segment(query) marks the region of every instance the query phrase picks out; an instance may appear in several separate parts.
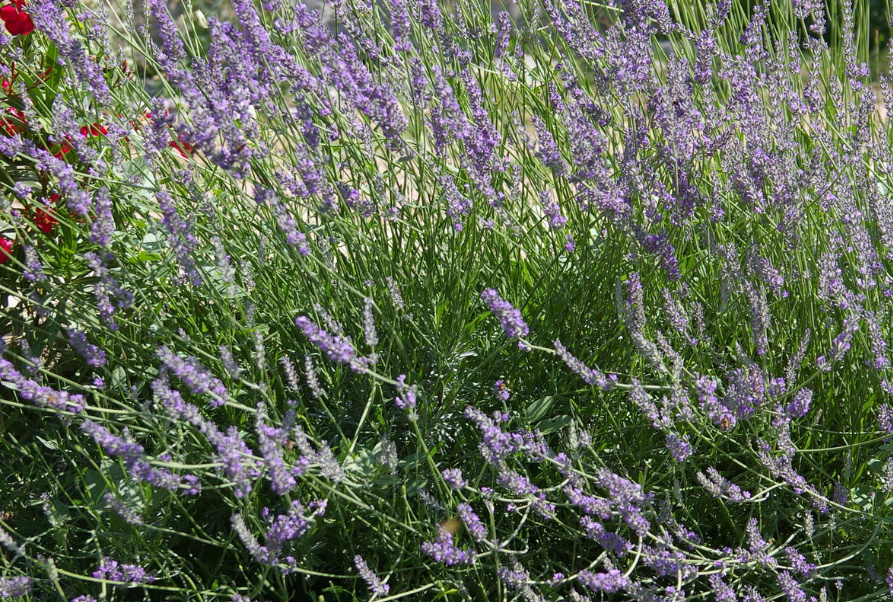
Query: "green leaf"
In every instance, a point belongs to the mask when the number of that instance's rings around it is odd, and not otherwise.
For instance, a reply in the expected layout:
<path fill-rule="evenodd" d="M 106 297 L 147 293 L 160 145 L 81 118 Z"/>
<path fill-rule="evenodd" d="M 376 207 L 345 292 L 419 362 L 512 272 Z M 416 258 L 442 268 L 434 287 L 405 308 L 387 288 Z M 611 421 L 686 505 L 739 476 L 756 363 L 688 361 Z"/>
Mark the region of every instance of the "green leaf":
<path fill-rule="evenodd" d="M 407 456 L 398 462 L 398 467 L 405 472 L 416 468 L 421 464 L 425 462 L 426 454 L 422 452 L 418 452 Z"/>
<path fill-rule="evenodd" d="M 539 423 L 538 428 L 539 431 L 544 434 L 548 434 L 556 432 L 569 426 L 572 422 L 572 417 L 568 415 L 562 415 L 551 419 L 545 420 Z"/>
<path fill-rule="evenodd" d="M 53 450 L 59 450 L 58 443 L 54 441 L 49 441 L 44 439 L 39 436 L 34 436 L 42 445 L 48 449 Z"/>
<path fill-rule="evenodd" d="M 553 396 L 547 396 L 533 402 L 527 407 L 526 412 L 527 417 L 530 422 L 536 422 L 543 419 L 554 403 L 555 400 Z"/>

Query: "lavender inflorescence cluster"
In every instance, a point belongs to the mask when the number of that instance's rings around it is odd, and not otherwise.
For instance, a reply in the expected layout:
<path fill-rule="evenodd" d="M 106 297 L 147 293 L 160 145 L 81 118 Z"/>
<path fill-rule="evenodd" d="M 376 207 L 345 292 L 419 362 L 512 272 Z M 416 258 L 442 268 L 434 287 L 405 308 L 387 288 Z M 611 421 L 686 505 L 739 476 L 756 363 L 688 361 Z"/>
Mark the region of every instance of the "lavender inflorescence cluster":
<path fill-rule="evenodd" d="M 610 2 L 608 23 L 595 25 L 578 1 L 548 0 L 516 23 L 505 13 L 492 22 L 463 2 L 450 14 L 433 0 L 335 3 L 338 28 L 303 3 L 232 0 L 234 20 L 184 15 L 208 32 L 207 44 L 184 43 L 182 29 L 162 0 L 149 0 L 144 52 L 165 86 L 147 107 L 128 94 L 128 70 L 107 47 L 103 26 L 69 27 L 96 18 L 76 2 L 30 1 L 36 32 L 29 38 L 0 34 L 0 167 L 32 170 L 41 192 L 22 182 L 5 183 L 0 263 L 12 326 L 3 329 L 0 381 L 12 405 L 60 415 L 59 433 L 74 424 L 127 473 L 101 500 L 128 524 L 148 530 L 179 517 L 158 498 L 206 517 L 203 502 L 226 505 L 239 562 L 305 575 L 304 586 L 410 596 L 448 586 L 463 600 L 507 590 L 528 601 L 619 594 L 637 600 L 684 600 L 711 592 L 719 600 L 828 599 L 824 584 L 835 579 L 846 596 L 885 594 L 881 566 L 854 578 L 835 536 L 871 549 L 877 564 L 890 564 L 887 504 L 864 504 L 866 490 L 882 500 L 893 492 L 893 459 L 881 444 L 893 437 L 889 346 L 893 216 L 889 201 L 893 151 L 874 113 L 878 102 L 857 59 L 849 2 L 842 9 L 841 72 L 825 76 L 824 5 L 795 0 L 792 13 L 812 35 L 787 34 L 766 2 L 735 28 L 728 0 L 712 5 L 700 27 L 684 26 L 663 0 Z M 103 557 L 92 578 L 139 587 L 171 575 Z M 488 346 L 476 291 L 482 281 L 524 300 L 522 312 L 490 287 L 478 297 L 524 354 Z M 25 87 L 15 69 L 48 40 L 56 50 L 48 71 Z M 856 427 L 855 440 L 879 455 L 871 470 L 854 471 L 852 455 L 836 458 Z M 36 580 L 3 576 L 0 597 L 24 596 Z M 694 50 L 659 59 L 652 48 L 658 36 Z M 217 532 L 194 529 L 190 542 L 223 547 Z M 834 399 L 836 388 L 865 395 L 864 406 Z M 84 105 L 62 106 L 87 84 L 95 91 Z M 58 190 L 42 219 L 30 205 Z M 893 110 L 893 86 L 882 78 L 883 106 Z M 0 542 L 20 559 L 24 551 L 0 529 Z M 26 557 L 55 579 L 50 560 Z M 57 324 L 78 324 L 57 342 Z M 210 411 L 183 398 L 210 397 Z M 788 521 L 758 521 L 774 509 Z M 322 305 L 355 321 L 342 325 Z M 367 356 L 347 333 L 361 333 Z M 304 354 L 303 375 L 290 358 Z M 371 568 L 387 567 L 387 584 Z M 720 518 L 722 527 L 691 521 Z M 60 511 L 44 503 L 51 522 Z M 536 552 L 547 541 L 555 555 Z"/>

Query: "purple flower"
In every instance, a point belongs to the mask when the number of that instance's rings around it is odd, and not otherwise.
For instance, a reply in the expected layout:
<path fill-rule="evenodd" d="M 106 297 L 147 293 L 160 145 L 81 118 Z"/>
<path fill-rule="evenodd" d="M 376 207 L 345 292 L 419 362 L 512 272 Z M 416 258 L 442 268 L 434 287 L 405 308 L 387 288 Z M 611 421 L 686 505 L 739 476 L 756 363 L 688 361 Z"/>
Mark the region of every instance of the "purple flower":
<path fill-rule="evenodd" d="M 22 597 L 29 593 L 33 587 L 33 582 L 32 578 L 25 576 L 8 578 L 0 578 L 0 598 L 9 598 Z"/>
<path fill-rule="evenodd" d="M 600 468 L 597 473 L 597 481 L 600 486 L 608 490 L 609 496 L 612 502 L 619 506 L 640 506 L 646 502 L 647 498 L 642 490 L 642 486 L 618 475 L 605 468 Z"/>
<path fill-rule="evenodd" d="M 598 542 L 606 551 L 611 552 L 619 557 L 623 557 L 633 549 L 633 544 L 614 532 L 607 531 L 602 524 L 594 520 L 588 516 L 583 516 L 580 520 L 581 525 L 584 529 L 588 537 Z"/>
<path fill-rule="evenodd" d="M 560 206 L 556 202 L 552 201 L 549 190 L 545 190 L 540 193 L 540 200 L 544 213 L 548 219 L 550 227 L 555 230 L 560 230 L 566 226 L 568 219 L 562 214 Z"/>
<path fill-rule="evenodd" d="M 139 444 L 117 436 L 104 427 L 88 419 L 81 424 L 81 429 L 88 434 L 111 456 L 121 458 L 128 472 L 136 479 L 145 481 L 155 486 L 175 491 L 185 486 L 186 492 L 196 494 L 200 491 L 197 478 L 190 474 L 182 478 L 166 470 L 152 467 L 145 458 L 143 447 Z M 129 437 L 129 431 L 125 428 L 125 437 Z"/>
<path fill-rule="evenodd" d="M 122 584 L 127 583 L 150 583 L 155 580 L 154 576 L 148 574 L 144 568 L 137 565 L 127 564 L 120 564 L 116 561 L 108 557 L 104 557 L 97 570 L 92 573 L 93 578 L 104 579 Z"/>
<path fill-rule="evenodd" d="M 42 385 L 24 376 L 15 369 L 12 363 L 0 357 L 0 380 L 15 385 L 19 397 L 32 402 L 36 405 L 42 407 L 51 407 L 59 411 L 77 413 L 82 412 L 87 402 L 81 394 L 71 394 Z"/>
<path fill-rule="evenodd" d="M 22 273 L 29 281 L 42 281 L 46 279 L 38 253 L 32 245 L 25 245 L 24 250 L 25 257 L 24 258 L 25 269 Z"/>
<path fill-rule="evenodd" d="M 421 545 L 421 551 L 428 555 L 434 560 L 445 564 L 449 566 L 460 564 L 473 564 L 475 557 L 474 551 L 461 549 L 454 545 L 452 536 L 447 530 L 440 528 L 436 541 L 432 542 L 423 542 Z"/>
<path fill-rule="evenodd" d="M 714 573 L 708 577 L 708 581 L 712 589 L 713 589 L 716 602 L 737 602 L 738 599 L 733 588 L 726 583 L 725 582 L 721 573 Z"/>
<path fill-rule="evenodd" d="M 761 405 L 765 397 L 765 388 L 764 375 L 761 368 L 755 365 L 750 365 L 743 368 L 731 370 L 726 373 L 726 394 L 722 400 L 722 405 L 734 413 L 736 419 L 742 419 L 752 416 L 757 408 Z"/>
<path fill-rule="evenodd" d="M 487 536 L 487 530 L 478 516 L 469 504 L 462 503 L 457 506 L 457 510 L 461 519 L 469 533 L 476 541 L 483 542 Z"/>
<path fill-rule="evenodd" d="M 492 419 L 479 410 L 468 406 L 464 412 L 465 417 L 475 423 L 482 434 L 481 451 L 487 461 L 492 464 L 499 465 L 500 461 L 512 453 L 519 450 L 523 447 L 523 441 L 520 436 L 503 432 L 498 426 L 496 421 Z"/>
<path fill-rule="evenodd" d="M 893 434 L 893 406 L 886 404 L 881 404 L 878 408 L 878 424 L 881 431 L 888 434 Z"/>
<path fill-rule="evenodd" d="M 690 333 L 690 326 L 689 319 L 680 302 L 676 299 L 668 288 L 664 288 L 662 292 L 664 299 L 664 310 L 670 324 L 676 332 L 683 336 L 692 344 L 693 339 Z"/>
<path fill-rule="evenodd" d="M 98 244 L 105 247 L 109 246 L 115 231 L 115 224 L 112 212 L 112 202 L 109 190 L 105 187 L 100 187 L 97 191 L 94 200 L 94 208 L 96 215 L 91 228 L 91 242 Z"/>
<path fill-rule="evenodd" d="M 184 359 L 178 356 L 166 346 L 162 346 L 157 350 L 157 354 L 167 369 L 185 383 L 195 395 L 210 394 L 215 398 L 210 404 L 215 407 L 224 405 L 229 399 L 228 391 L 220 380 L 215 377 L 200 364 L 196 358 L 192 357 Z"/>
<path fill-rule="evenodd" d="M 560 341 L 556 340 L 553 344 L 557 354 L 573 372 L 579 375 L 587 384 L 596 385 L 606 391 L 611 389 L 614 385 L 616 381 L 616 376 L 612 375 L 608 377 L 596 369 L 589 368 L 580 360 L 570 353 L 564 345 Z"/>
<path fill-rule="evenodd" d="M 732 502 L 740 502 L 750 498 L 751 494 L 747 491 L 742 492 L 741 488 L 725 478 L 713 467 L 708 467 L 706 476 L 702 473 L 698 472 L 697 477 L 699 481 L 712 496 Z"/>
<path fill-rule="evenodd" d="M 520 311 L 516 309 L 510 304 L 502 299 L 496 290 L 492 289 L 486 289 L 481 295 L 481 299 L 488 305 L 492 313 L 498 318 L 505 333 L 510 338 L 514 338 L 523 337 L 529 334 L 529 328 L 523 319 Z"/>
<path fill-rule="evenodd" d="M 350 339 L 329 333 L 318 326 L 306 316 L 302 315 L 295 319 L 296 326 L 332 361 L 349 365 L 354 372 L 362 372 L 368 362 L 368 358 L 359 358 L 355 349 Z"/>
<path fill-rule="evenodd" d="M 737 420 L 731 410 L 720 402 L 716 395 L 716 391 L 719 383 L 714 378 L 705 376 L 700 376 L 695 383 L 695 387 L 698 393 L 699 402 L 701 407 L 714 424 L 720 426 L 723 430 L 727 430 L 731 428 L 736 424 Z"/>
<path fill-rule="evenodd" d="M 684 462 L 693 452 L 692 447 L 688 440 L 688 436 L 684 435 L 681 437 L 674 433 L 671 432 L 666 434 L 666 444 L 668 449 L 675 460 L 679 462 Z"/>
<path fill-rule="evenodd" d="M 513 559 L 513 568 L 501 567 L 498 569 L 497 574 L 500 580 L 514 590 L 521 590 L 526 587 L 529 587 L 528 583 L 530 579 L 529 572 L 522 567 L 518 561 Z"/>
<path fill-rule="evenodd" d="M 799 573 L 802 577 L 806 578 L 810 576 L 815 572 L 817 565 L 808 562 L 806 558 L 794 548 L 791 546 L 786 546 L 785 552 L 789 560 L 791 567 L 794 572 Z"/>
<path fill-rule="evenodd" d="M 59 60 L 70 66 L 73 71 L 73 82 L 85 86 L 100 105 L 108 105 L 112 99 L 100 62 L 90 54 L 82 42 L 71 35 L 70 26 L 63 9 L 64 4 L 46 0 L 32 0 L 28 13 L 33 17 L 34 25 L 54 43 L 59 53 Z"/>
<path fill-rule="evenodd" d="M 308 255 L 310 250 L 307 244 L 307 238 L 305 234 L 299 231 L 295 220 L 288 208 L 281 202 L 276 194 L 270 190 L 259 188 L 256 192 L 255 199 L 258 204 L 266 204 L 270 206 L 276 219 L 280 229 L 286 237 L 286 242 L 291 246 L 297 248 L 299 253 L 304 256 Z"/>
<path fill-rule="evenodd" d="M 197 407 L 184 401 L 179 392 L 170 388 L 166 379 L 158 378 L 151 385 L 156 398 L 170 415 L 176 419 L 184 419 L 200 432 L 217 451 L 215 460 L 222 464 L 221 470 L 235 486 L 235 494 L 239 499 L 251 491 L 253 478 L 261 475 L 252 451 L 243 441 L 237 428 L 233 426 L 228 430 L 227 434 L 223 434 L 214 423 L 204 418 Z"/>
<path fill-rule="evenodd" d="M 809 411 L 812 398 L 812 391 L 807 388 L 798 390 L 797 392 L 792 400 L 785 408 L 785 413 L 792 418 L 803 418 Z"/>
<path fill-rule="evenodd" d="M 571 234 L 567 234 L 565 238 L 566 241 L 564 247 L 568 253 L 572 253 L 576 247 L 574 239 Z"/>
<path fill-rule="evenodd" d="M 559 177 L 564 176 L 566 172 L 565 164 L 562 158 L 560 150 L 551 133 L 547 128 L 544 122 L 538 116 L 533 115 L 532 119 L 536 132 L 539 143 L 539 147 L 536 151 L 536 156 L 544 165 L 552 170 Z"/>
<path fill-rule="evenodd" d="M 359 555 L 355 555 L 353 561 L 360 575 L 368 585 L 373 594 L 382 596 L 387 594 L 390 588 L 388 584 L 382 583 L 380 579 L 368 566 L 365 560 Z"/>
<path fill-rule="evenodd" d="M 511 393 L 505 384 L 504 380 L 501 379 L 494 382 L 494 393 L 496 398 L 504 402 L 508 401 L 510 397 Z"/>
<path fill-rule="evenodd" d="M 503 465 L 497 477 L 497 482 L 501 485 L 505 487 L 514 494 L 518 496 L 524 496 L 536 494 L 539 490 L 535 485 L 530 482 L 529 478 L 517 472 L 510 469 Z"/>
<path fill-rule="evenodd" d="M 816 362 L 821 370 L 827 372 L 832 369 L 832 364 L 841 360 L 846 354 L 850 348 L 853 336 L 859 327 L 859 317 L 850 317 L 846 322 L 843 329 L 833 341 L 830 348 L 827 353 L 828 358 L 824 355 L 817 358 Z"/>
<path fill-rule="evenodd" d="M 395 404 L 398 408 L 408 410 L 410 414 L 411 420 L 416 418 L 415 409 L 417 402 L 417 387 L 414 385 L 408 387 L 405 385 L 406 375 L 402 374 L 397 377 L 397 387 L 399 396 L 395 397 Z"/>
<path fill-rule="evenodd" d="M 284 459 L 283 448 L 292 425 L 295 420 L 295 410 L 287 410 L 282 427 L 275 428 L 266 424 L 266 408 L 264 403 L 259 401 L 256 416 L 256 430 L 258 437 L 258 445 L 269 475 L 272 490 L 279 495 L 285 495 L 294 489 L 297 483 L 295 477 L 303 472 L 305 466 L 300 463 L 293 467 L 287 466 Z"/>
<path fill-rule="evenodd" d="M 607 572 L 599 573 L 593 573 L 589 571 L 582 571 L 578 574 L 577 579 L 580 583 L 595 592 L 613 593 L 625 590 L 630 584 L 629 580 L 619 569 L 611 569 Z"/>
<path fill-rule="evenodd" d="M 143 520 L 137 512 L 127 506 L 111 493 L 108 492 L 103 495 L 103 499 L 110 507 L 110 508 L 128 523 L 132 525 L 139 526 L 143 524 Z"/>
<path fill-rule="evenodd" d="M 305 508 L 299 501 L 293 500 L 285 514 L 273 515 L 268 508 L 263 508 L 262 515 L 268 527 L 265 537 L 265 544 L 261 545 L 248 528 L 241 514 L 231 516 L 231 522 L 235 531 L 249 552 L 258 562 L 271 566 L 275 566 L 283 559 L 287 565 L 295 566 L 296 560 L 291 557 L 282 558 L 283 549 L 287 543 L 305 534 L 310 528 L 315 517 L 323 516 L 326 505 L 325 501 L 312 502 Z"/>
<path fill-rule="evenodd" d="M 468 485 L 467 481 L 463 479 L 462 472 L 460 469 L 452 468 L 450 469 L 444 469 L 441 474 L 445 482 L 453 489 L 458 490 Z"/>
<path fill-rule="evenodd" d="M 588 515 L 596 515 L 606 520 L 612 517 L 611 503 L 606 499 L 586 495 L 580 488 L 569 485 L 565 487 L 564 491 L 571 503 L 580 508 Z"/>
<path fill-rule="evenodd" d="M 793 577 L 789 571 L 782 571 L 777 574 L 777 581 L 780 587 L 784 592 L 790 602 L 807 602 L 808 598 L 807 594 L 799 587 L 799 583 Z"/>
<path fill-rule="evenodd" d="M 74 348 L 76 352 L 84 358 L 87 364 L 92 367 L 100 367 L 105 365 L 106 361 L 106 354 L 102 349 L 88 342 L 85 334 L 77 331 L 68 331 L 70 345 Z"/>

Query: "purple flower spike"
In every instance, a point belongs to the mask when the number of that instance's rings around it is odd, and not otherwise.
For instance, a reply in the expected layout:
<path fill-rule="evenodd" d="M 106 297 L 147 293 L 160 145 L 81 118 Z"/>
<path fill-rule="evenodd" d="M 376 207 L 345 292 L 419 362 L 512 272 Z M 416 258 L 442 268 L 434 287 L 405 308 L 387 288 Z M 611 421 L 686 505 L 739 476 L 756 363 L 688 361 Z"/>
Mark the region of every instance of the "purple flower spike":
<path fill-rule="evenodd" d="M 351 369 L 357 372 L 361 372 L 367 362 L 366 358 L 358 358 L 357 353 L 350 339 L 329 333 L 318 326 L 306 316 L 301 315 L 295 319 L 296 326 L 309 338 L 311 342 L 324 352 L 331 361 L 350 365 Z"/>
<path fill-rule="evenodd" d="M 420 550 L 438 562 L 442 562 L 448 566 L 452 566 L 458 564 L 473 564 L 475 557 L 474 551 L 464 550 L 456 547 L 453 542 L 452 535 L 444 529 L 440 529 L 438 537 L 435 542 L 423 542 Z"/>
<path fill-rule="evenodd" d="M 529 328 L 523 319 L 520 311 L 516 309 L 509 303 L 501 298 L 496 290 L 492 289 L 487 289 L 481 294 L 481 298 L 489 307 L 492 313 L 498 318 L 505 333 L 510 338 L 517 338 L 525 336 L 529 333 Z"/>
<path fill-rule="evenodd" d="M 33 581 L 30 577 L 24 576 L 9 578 L 0 578 L 0 598 L 15 598 L 24 596 L 32 590 L 33 586 Z"/>
<path fill-rule="evenodd" d="M 136 565 L 124 564 L 120 564 L 116 561 L 108 557 L 104 557 L 102 562 L 98 568 L 91 574 L 94 578 L 123 583 L 149 583 L 153 582 L 155 578 L 151 575 L 142 567 Z"/>
<path fill-rule="evenodd" d="M 210 404 L 215 407 L 224 405 L 229 399 L 228 391 L 221 381 L 215 377 L 199 363 L 197 359 L 193 357 L 182 359 L 167 347 L 163 346 L 158 349 L 157 354 L 167 369 L 185 383 L 192 392 L 197 395 L 210 394 L 215 398 Z"/>
<path fill-rule="evenodd" d="M 581 571 L 577 578 L 579 582 L 595 592 L 599 592 L 612 593 L 624 590 L 630 585 L 629 580 L 619 569 L 612 569 L 605 573 L 592 573 L 588 571 Z"/>
<path fill-rule="evenodd" d="M 388 584 L 382 583 L 379 577 L 369 568 L 367 562 L 359 555 L 354 556 L 354 563 L 360 575 L 369 586 L 370 590 L 376 595 L 386 595 L 389 591 L 390 588 Z"/>

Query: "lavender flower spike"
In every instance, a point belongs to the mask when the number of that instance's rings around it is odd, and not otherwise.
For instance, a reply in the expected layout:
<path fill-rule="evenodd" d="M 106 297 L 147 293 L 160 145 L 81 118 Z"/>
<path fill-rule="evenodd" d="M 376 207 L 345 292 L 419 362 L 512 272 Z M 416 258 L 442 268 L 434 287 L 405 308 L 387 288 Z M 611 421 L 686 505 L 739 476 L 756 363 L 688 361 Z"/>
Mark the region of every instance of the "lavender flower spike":
<path fill-rule="evenodd" d="M 125 564 L 120 564 L 116 561 L 108 557 L 104 557 L 97 570 L 92 573 L 93 578 L 104 579 L 114 582 L 125 583 L 150 583 L 154 581 L 154 576 L 148 574 L 144 568 L 137 565 Z"/>
<path fill-rule="evenodd" d="M 213 395 L 215 399 L 209 404 L 215 407 L 224 405 L 229 399 L 228 391 L 221 381 L 215 377 L 199 363 L 196 358 L 190 357 L 185 359 L 181 358 L 166 346 L 162 346 L 157 350 L 157 354 L 167 369 L 185 383 L 190 390 L 196 395 L 209 394 Z"/>
<path fill-rule="evenodd" d="M 368 358 L 357 358 L 357 352 L 349 338 L 344 338 L 340 336 L 331 334 L 321 328 L 306 316 L 300 315 L 295 320 L 295 324 L 310 340 L 316 346 L 327 355 L 331 361 L 350 365 L 351 369 L 360 373 L 368 362 Z"/>
<path fill-rule="evenodd" d="M 526 336 L 529 332 L 529 328 L 523 319 L 520 310 L 516 309 L 509 303 L 501 298 L 496 290 L 492 289 L 486 289 L 481 295 L 481 299 L 487 303 L 492 313 L 498 318 L 505 333 L 510 338 L 517 338 Z"/>
<path fill-rule="evenodd" d="M 33 581 L 30 577 L 24 576 L 9 578 L 0 578 L 0 598 L 13 598 L 25 596 L 33 589 Z"/>
<path fill-rule="evenodd" d="M 565 363 L 569 368 L 583 379 L 588 385 L 596 385 L 606 391 L 611 389 L 616 383 L 617 378 L 615 374 L 607 377 L 602 373 L 596 369 L 592 369 L 587 366 L 580 360 L 570 353 L 564 345 L 556 339 L 553 343 L 556 353 Z"/>
<path fill-rule="evenodd" d="M 354 559 L 354 563 L 360 575 L 369 586 L 374 595 L 384 595 L 389 592 L 390 586 L 381 582 L 380 578 L 369 568 L 365 560 L 359 555 L 355 555 Z"/>
<path fill-rule="evenodd" d="M 442 562 L 448 566 L 452 566 L 458 564 L 473 564 L 476 555 L 474 551 L 470 550 L 464 550 L 456 547 L 453 542 L 452 536 L 447 530 L 440 528 L 436 542 L 423 542 L 420 550 L 437 562 Z"/>

